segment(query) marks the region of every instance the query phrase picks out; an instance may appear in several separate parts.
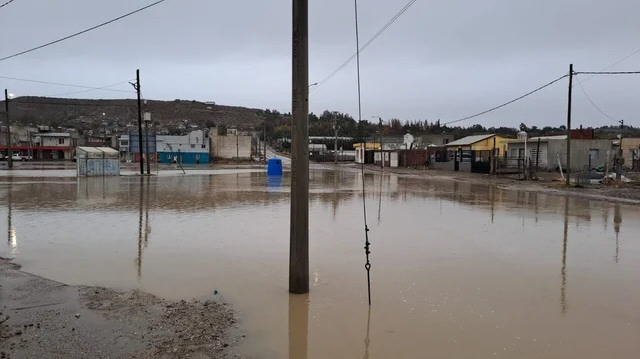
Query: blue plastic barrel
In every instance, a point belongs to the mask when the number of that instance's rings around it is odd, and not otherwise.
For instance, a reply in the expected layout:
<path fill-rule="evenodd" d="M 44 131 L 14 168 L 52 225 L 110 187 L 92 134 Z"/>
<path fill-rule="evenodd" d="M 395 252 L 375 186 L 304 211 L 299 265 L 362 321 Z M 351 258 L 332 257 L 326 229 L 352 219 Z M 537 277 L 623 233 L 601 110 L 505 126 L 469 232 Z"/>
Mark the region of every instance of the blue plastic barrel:
<path fill-rule="evenodd" d="M 267 169 L 267 175 L 272 176 L 280 176 L 283 174 L 282 163 L 281 159 L 277 158 L 273 158 L 268 160 Z"/>

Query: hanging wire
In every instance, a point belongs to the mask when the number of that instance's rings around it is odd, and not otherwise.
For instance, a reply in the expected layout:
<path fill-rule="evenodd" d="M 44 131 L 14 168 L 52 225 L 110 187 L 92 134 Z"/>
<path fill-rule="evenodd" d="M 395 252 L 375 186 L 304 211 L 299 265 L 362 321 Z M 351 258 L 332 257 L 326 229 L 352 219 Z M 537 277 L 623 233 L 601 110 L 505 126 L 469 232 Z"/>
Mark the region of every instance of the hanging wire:
<path fill-rule="evenodd" d="M 371 304 L 371 294 L 370 273 L 371 265 L 369 260 L 370 248 L 370 244 L 368 236 L 369 229 L 367 224 L 366 203 L 365 181 L 364 170 L 364 157 L 361 165 L 362 183 L 363 205 L 364 224 L 365 232 L 365 251 L 366 261 L 365 268 L 367 272 L 368 301 L 369 307 Z M 357 74 L 358 102 L 358 117 L 359 123 L 362 119 L 361 94 L 360 69 L 360 53 L 359 38 L 358 15 L 358 9 L 357 0 L 354 0 L 355 19 L 356 52 Z M 366 153 L 366 141 L 365 146 L 362 153 Z"/>

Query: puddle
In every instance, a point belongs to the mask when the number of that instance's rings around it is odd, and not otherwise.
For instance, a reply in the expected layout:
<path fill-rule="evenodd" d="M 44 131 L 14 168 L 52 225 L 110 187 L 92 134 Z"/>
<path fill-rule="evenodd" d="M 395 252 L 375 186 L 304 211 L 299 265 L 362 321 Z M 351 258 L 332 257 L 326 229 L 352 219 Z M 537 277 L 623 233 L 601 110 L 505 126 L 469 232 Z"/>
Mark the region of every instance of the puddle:
<path fill-rule="evenodd" d="M 360 173 L 344 171 L 313 170 L 310 174 L 310 255 L 311 295 L 291 296 L 287 293 L 288 277 L 289 213 L 289 174 L 281 181 L 269 179 L 263 172 L 233 171 L 205 175 L 101 178 L 22 178 L 0 177 L 0 232 L 7 235 L 0 243 L 0 255 L 14 256 L 26 271 L 67 283 L 141 289 L 173 300 L 214 293 L 234 306 L 247 339 L 237 350 L 243 356 L 263 358 L 390 358 L 456 357 L 555 358 L 633 358 L 640 352 L 640 240 L 640 208 L 581 199 L 499 189 L 479 184 L 425 180 L 394 175 L 366 174 L 367 204 L 371 246 L 372 309 L 368 311 Z"/>

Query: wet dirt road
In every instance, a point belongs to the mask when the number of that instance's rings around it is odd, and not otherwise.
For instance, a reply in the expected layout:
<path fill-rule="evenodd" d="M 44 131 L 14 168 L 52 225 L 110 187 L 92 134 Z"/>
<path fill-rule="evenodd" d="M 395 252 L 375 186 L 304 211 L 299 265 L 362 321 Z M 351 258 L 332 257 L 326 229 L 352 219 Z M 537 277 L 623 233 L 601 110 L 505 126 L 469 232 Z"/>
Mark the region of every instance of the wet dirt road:
<path fill-rule="evenodd" d="M 12 256 L 26 271 L 69 284 L 98 285 L 122 289 L 137 288 L 170 299 L 187 299 L 215 292 L 234 307 L 247 340 L 234 350 L 245 356 L 263 358 L 389 357 L 408 358 L 428 357 L 583 358 L 635 358 L 640 351 L 640 240 L 640 208 L 536 193 L 500 190 L 486 185 L 410 178 L 391 174 L 366 174 L 367 203 L 371 246 L 373 306 L 368 311 L 364 265 L 361 178 L 357 172 L 316 170 L 311 172 L 310 236 L 311 290 L 310 296 L 288 296 L 287 289 L 289 212 L 288 179 L 269 179 L 262 173 L 232 173 L 144 178 L 124 177 L 107 179 L 45 178 L 0 178 L 0 232 L 7 235 L 0 243 L 0 256 Z"/>

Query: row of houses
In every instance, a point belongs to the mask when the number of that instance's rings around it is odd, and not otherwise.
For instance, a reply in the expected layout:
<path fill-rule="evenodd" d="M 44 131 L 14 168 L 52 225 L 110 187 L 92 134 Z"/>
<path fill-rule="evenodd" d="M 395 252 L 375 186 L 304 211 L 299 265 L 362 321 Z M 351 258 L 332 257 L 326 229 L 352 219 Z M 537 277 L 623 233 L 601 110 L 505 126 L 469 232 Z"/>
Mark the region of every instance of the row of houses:
<path fill-rule="evenodd" d="M 13 153 L 34 160 L 74 160 L 77 156 L 76 151 L 78 147 L 109 147 L 119 150 L 121 161 L 140 162 L 140 141 L 144 154 L 148 151 L 150 160 L 165 163 L 179 162 L 186 164 L 203 164 L 208 163 L 213 159 L 250 159 L 252 154 L 252 136 L 246 133 L 241 133 L 234 129 L 229 129 L 225 135 L 219 135 L 216 126 L 206 130 L 194 130 L 184 135 L 157 135 L 153 133 L 145 133 L 141 136 L 136 132 L 115 136 L 81 136 L 76 132 L 52 132 L 47 128 L 11 126 L 11 148 Z M 0 153 L 6 155 L 8 151 L 7 140 L 7 130 L 5 126 L 0 131 Z"/>
<path fill-rule="evenodd" d="M 434 144 L 422 149 L 411 149 L 407 146 L 389 146 L 382 142 L 360 143 L 354 144 L 356 151 L 355 162 L 360 163 L 371 163 L 387 167 L 410 166 L 428 166 L 437 169 L 487 173 L 491 172 L 491 161 L 495 158 L 494 166 L 502 168 L 531 167 L 551 171 L 560 168 L 566 169 L 567 135 L 512 139 L 495 134 L 485 134 L 466 137 L 440 145 Z M 625 167 L 634 170 L 640 170 L 640 138 L 630 138 L 614 140 L 594 138 L 592 130 L 576 130 L 571 132 L 571 171 L 577 171 L 610 165 L 621 148 Z"/>

